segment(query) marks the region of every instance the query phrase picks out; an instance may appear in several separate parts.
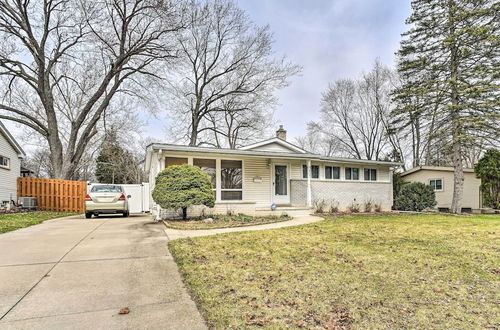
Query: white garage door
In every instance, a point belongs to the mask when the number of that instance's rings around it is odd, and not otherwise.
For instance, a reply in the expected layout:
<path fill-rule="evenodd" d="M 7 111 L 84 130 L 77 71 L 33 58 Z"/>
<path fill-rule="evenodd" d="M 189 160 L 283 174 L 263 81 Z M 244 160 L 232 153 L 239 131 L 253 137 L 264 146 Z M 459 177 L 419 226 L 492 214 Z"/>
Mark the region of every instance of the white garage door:
<path fill-rule="evenodd" d="M 144 183 L 140 184 L 119 184 L 124 188 L 126 195 L 130 195 L 129 202 L 129 209 L 130 213 L 136 213 L 149 212 L 149 202 L 150 204 L 149 196 L 150 198 L 149 189 L 149 183 Z M 87 187 L 87 191 L 90 191 L 92 187 L 97 184 L 103 184 L 101 183 L 89 183 Z"/>

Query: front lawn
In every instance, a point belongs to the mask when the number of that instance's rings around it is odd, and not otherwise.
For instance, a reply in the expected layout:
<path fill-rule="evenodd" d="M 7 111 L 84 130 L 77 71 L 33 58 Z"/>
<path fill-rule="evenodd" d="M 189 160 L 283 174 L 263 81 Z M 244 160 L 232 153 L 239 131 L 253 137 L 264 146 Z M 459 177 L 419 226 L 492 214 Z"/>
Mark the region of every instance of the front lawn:
<path fill-rule="evenodd" d="M 75 213 L 62 212 L 46 211 L 37 211 L 39 212 L 18 213 L 6 214 L 0 215 L 0 233 L 3 233 L 21 228 L 27 227 L 38 224 L 46 220 L 74 215 Z"/>
<path fill-rule="evenodd" d="M 330 217 L 323 221 L 309 225 L 261 231 L 235 233 L 171 241 L 169 247 L 193 296 L 210 327 L 223 329 L 252 327 L 283 328 L 396 328 L 473 328 L 496 327 L 500 325 L 499 303 L 500 299 L 500 216 L 399 215 L 359 216 Z"/>
<path fill-rule="evenodd" d="M 212 229 L 247 226 L 267 224 L 289 220 L 292 218 L 288 215 L 274 216 L 262 216 L 256 217 L 245 215 L 233 215 L 229 216 L 223 215 L 213 215 L 211 218 L 194 220 L 168 220 L 164 221 L 165 225 L 170 228 L 182 230 L 195 230 Z"/>

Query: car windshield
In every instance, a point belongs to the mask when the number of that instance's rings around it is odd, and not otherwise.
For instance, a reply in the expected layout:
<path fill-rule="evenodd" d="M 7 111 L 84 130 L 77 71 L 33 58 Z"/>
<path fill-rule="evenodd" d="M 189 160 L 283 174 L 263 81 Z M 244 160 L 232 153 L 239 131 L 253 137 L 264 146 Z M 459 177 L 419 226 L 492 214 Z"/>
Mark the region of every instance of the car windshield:
<path fill-rule="evenodd" d="M 121 186 L 113 185 L 97 185 L 92 187 L 91 192 L 106 192 L 119 193 L 123 192 L 122 188 Z"/>

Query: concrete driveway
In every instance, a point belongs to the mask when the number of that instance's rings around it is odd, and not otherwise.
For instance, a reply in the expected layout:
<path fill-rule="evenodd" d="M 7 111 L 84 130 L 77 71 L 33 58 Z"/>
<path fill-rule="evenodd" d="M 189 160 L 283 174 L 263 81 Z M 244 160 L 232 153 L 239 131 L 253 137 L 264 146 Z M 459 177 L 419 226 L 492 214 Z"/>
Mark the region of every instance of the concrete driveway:
<path fill-rule="evenodd" d="M 176 265 L 167 249 L 167 239 L 163 225 L 152 223 L 150 216 L 112 217 L 94 218 L 90 221 L 79 216 L 68 218 L 51 220 L 42 224 L 0 235 L 0 329 L 200 329 L 206 328 L 198 311 L 183 285 Z M 124 307 L 129 307 L 130 313 L 121 315 L 117 313 Z"/>

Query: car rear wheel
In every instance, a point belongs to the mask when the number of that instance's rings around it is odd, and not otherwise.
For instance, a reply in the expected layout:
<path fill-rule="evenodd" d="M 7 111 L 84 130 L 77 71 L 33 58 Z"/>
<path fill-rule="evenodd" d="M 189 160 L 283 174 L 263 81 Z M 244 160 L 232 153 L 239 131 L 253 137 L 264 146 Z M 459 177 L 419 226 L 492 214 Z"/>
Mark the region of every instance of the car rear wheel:
<path fill-rule="evenodd" d="M 86 212 L 85 215 L 86 218 L 88 219 L 92 218 L 92 213 L 88 212 Z"/>
<path fill-rule="evenodd" d="M 129 211 L 125 211 L 123 214 L 123 217 L 128 217 L 129 215 Z"/>

